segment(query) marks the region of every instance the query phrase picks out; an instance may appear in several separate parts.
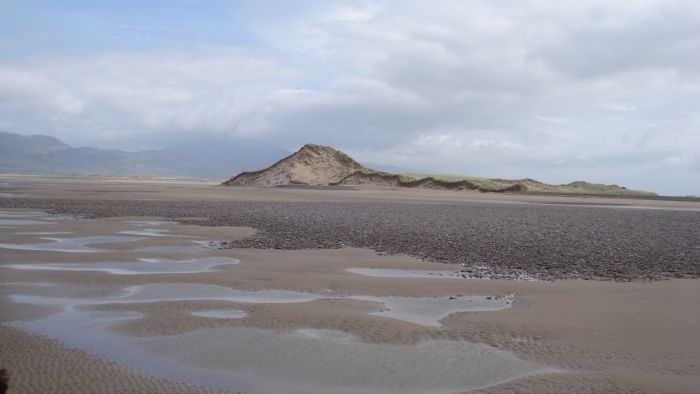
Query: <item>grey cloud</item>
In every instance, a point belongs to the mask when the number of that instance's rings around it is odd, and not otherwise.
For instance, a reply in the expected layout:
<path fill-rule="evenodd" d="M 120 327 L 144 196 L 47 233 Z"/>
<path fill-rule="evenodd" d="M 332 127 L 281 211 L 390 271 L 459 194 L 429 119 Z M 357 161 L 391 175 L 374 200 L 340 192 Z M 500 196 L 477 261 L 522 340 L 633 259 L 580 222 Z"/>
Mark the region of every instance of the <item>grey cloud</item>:
<path fill-rule="evenodd" d="M 555 68 L 575 78 L 591 78 L 638 70 L 661 69 L 677 70 L 683 73 L 697 74 L 700 69 L 700 58 L 695 54 L 700 53 L 700 13 L 692 2 L 662 2 L 652 11 L 637 20 L 633 15 L 629 21 L 618 23 L 611 26 L 578 26 L 566 32 L 555 41 L 533 51 L 532 58 L 542 59 Z"/>
<path fill-rule="evenodd" d="M 662 2 L 637 1 L 613 2 L 598 0 L 574 3 L 539 0 L 515 1 L 437 1 L 432 3 L 390 0 L 373 2 L 247 2 L 234 21 L 248 28 L 257 46 L 240 47 L 210 46 L 176 50 L 103 51 L 73 56 L 44 55 L 23 60 L 4 59 L 0 63 L 0 125 L 10 131 L 53 134 L 74 143 L 132 144 L 206 135 L 229 135 L 273 142 L 291 149 L 309 141 L 330 144 L 350 151 L 364 161 L 440 171 L 506 177 L 529 176 L 545 180 L 606 179 L 619 175 L 615 183 L 646 185 L 658 181 L 667 193 L 687 193 L 692 186 L 668 183 L 670 170 L 678 177 L 697 173 L 699 126 L 696 105 L 700 100 L 700 8 L 692 1 Z"/>

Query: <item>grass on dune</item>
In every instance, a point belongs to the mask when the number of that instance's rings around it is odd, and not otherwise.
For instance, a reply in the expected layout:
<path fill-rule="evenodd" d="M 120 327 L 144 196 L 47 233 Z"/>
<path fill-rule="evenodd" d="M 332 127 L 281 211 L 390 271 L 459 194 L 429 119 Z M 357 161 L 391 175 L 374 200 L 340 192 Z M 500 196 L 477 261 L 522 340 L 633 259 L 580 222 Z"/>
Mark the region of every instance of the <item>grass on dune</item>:
<path fill-rule="evenodd" d="M 402 173 L 398 175 L 407 180 L 416 180 L 431 177 L 437 180 L 450 182 L 465 181 L 472 183 L 483 189 L 490 190 L 496 190 L 503 189 L 516 184 L 521 184 L 527 187 L 527 191 L 534 192 L 565 193 L 594 194 L 629 195 L 656 195 L 656 193 L 631 189 L 617 185 L 611 185 L 592 183 L 584 181 L 577 181 L 566 184 L 556 185 L 548 184 L 528 178 L 511 180 L 492 178 L 488 178 L 443 174 Z"/>

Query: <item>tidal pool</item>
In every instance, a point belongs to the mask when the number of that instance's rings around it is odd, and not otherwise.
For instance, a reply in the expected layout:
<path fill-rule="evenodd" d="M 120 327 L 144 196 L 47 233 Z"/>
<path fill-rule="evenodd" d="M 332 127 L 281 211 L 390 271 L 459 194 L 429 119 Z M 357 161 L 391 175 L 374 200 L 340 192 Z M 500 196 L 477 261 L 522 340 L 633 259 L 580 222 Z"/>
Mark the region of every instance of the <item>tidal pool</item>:
<path fill-rule="evenodd" d="M 21 235 L 67 235 L 74 234 L 71 232 L 59 231 L 53 232 L 47 231 L 49 232 L 18 232 L 14 234 Z"/>
<path fill-rule="evenodd" d="M 535 362 L 521 359 L 509 352 L 486 345 L 459 341 L 427 340 L 414 345 L 401 345 L 364 342 L 352 334 L 333 330 L 305 329 L 286 331 L 241 327 L 228 327 L 197 330 L 178 335 L 135 337 L 117 334 L 109 329 L 114 324 L 138 318 L 142 314 L 131 312 L 97 312 L 85 308 L 83 303 L 71 303 L 71 299 L 65 299 L 61 311 L 37 320 L 11 322 L 10 325 L 60 341 L 68 346 L 80 348 L 124 365 L 140 373 L 168 378 L 194 384 L 238 390 L 251 393 L 283 392 L 288 393 L 458 393 L 534 374 L 557 372 L 557 370 Z"/>
<path fill-rule="evenodd" d="M 0 192 L 0 198 L 19 198 L 28 197 L 32 197 L 35 195 L 23 193 L 5 192 Z"/>
<path fill-rule="evenodd" d="M 200 317 L 212 318 L 221 319 L 238 319 L 243 318 L 247 316 L 247 312 L 243 310 L 239 309 L 219 309 L 215 310 L 196 311 L 191 313 L 192 315 Z"/>
<path fill-rule="evenodd" d="M 120 231 L 120 234 L 130 235 L 147 236 L 159 237 L 166 236 L 172 236 L 167 229 L 152 228 L 157 227 L 163 224 L 173 224 L 177 222 L 173 222 L 158 220 L 153 221 L 131 221 L 129 222 L 139 228 L 136 230 L 132 230 Z"/>
<path fill-rule="evenodd" d="M 4 218 L 11 217 L 28 217 L 35 216 L 33 217 L 40 216 L 50 216 L 47 213 L 38 211 L 0 211 L 0 217 L 6 217 Z"/>
<path fill-rule="evenodd" d="M 107 251 L 110 249 L 96 248 L 88 246 L 94 244 L 121 243 L 138 241 L 144 239 L 142 238 L 123 236 L 91 236 L 89 237 L 61 238 L 43 237 L 39 239 L 50 241 L 46 243 L 0 243 L 0 248 L 9 249 L 33 251 L 51 251 L 71 253 L 91 253 Z"/>
<path fill-rule="evenodd" d="M 11 226 L 20 226 L 33 225 L 50 224 L 54 224 L 55 222 L 35 220 L 19 219 L 0 219 L 0 225 Z"/>
<path fill-rule="evenodd" d="M 142 258 L 135 261 L 122 262 L 118 261 L 87 263 L 54 263 L 32 264 L 16 264 L 6 265 L 6 268 L 22 270 L 43 270 L 66 271 L 94 271 L 105 272 L 116 275 L 164 274 L 197 273 L 213 271 L 217 266 L 235 264 L 239 264 L 240 260 L 234 258 L 224 257 L 212 257 L 208 258 L 203 258 L 184 260 L 174 260 L 162 258 Z"/>
<path fill-rule="evenodd" d="M 166 236 L 171 236 L 166 229 L 148 228 L 141 228 L 143 229 L 121 231 L 118 233 L 126 235 L 149 236 L 159 237 Z"/>
<path fill-rule="evenodd" d="M 133 224 L 139 227 L 156 227 L 165 224 L 177 224 L 178 222 L 163 220 L 154 220 L 150 221 L 130 221 L 129 223 Z"/>
<path fill-rule="evenodd" d="M 480 296 L 466 295 L 464 296 L 422 297 L 410 297 L 388 296 L 384 297 L 370 296 L 350 296 L 349 298 L 380 303 L 384 305 L 384 309 L 371 314 L 392 318 L 430 327 L 438 327 L 442 325 L 440 321 L 451 314 L 463 312 L 482 312 L 503 310 L 512 306 L 512 296 Z"/>
<path fill-rule="evenodd" d="M 269 290 L 245 291 L 217 285 L 197 284 L 150 284 L 131 287 L 127 289 L 127 296 L 120 299 L 119 302 L 142 302 L 165 301 L 198 300 L 215 300 L 245 303 L 274 303 L 278 304 L 308 302 L 321 298 L 320 296 L 310 293 L 285 290 Z"/>
<path fill-rule="evenodd" d="M 160 246 L 139 248 L 134 250 L 134 252 L 155 253 L 200 253 L 210 251 L 218 248 L 221 243 L 220 241 L 204 240 L 197 240 L 195 241 L 189 241 L 191 245 L 169 246 Z"/>
<path fill-rule="evenodd" d="M 127 287 L 117 294 L 113 295 L 91 298 L 71 298 L 49 297 L 30 295 L 10 295 L 11 302 L 41 305 L 86 305 L 132 303 L 142 303 L 168 301 L 187 301 L 204 300 L 227 301 L 241 303 L 274 303 L 278 304 L 307 302 L 319 299 L 318 295 L 308 293 L 284 290 L 268 290 L 248 291 L 238 290 L 222 286 L 202 284 L 180 283 L 170 283 L 166 284 L 150 284 Z"/>

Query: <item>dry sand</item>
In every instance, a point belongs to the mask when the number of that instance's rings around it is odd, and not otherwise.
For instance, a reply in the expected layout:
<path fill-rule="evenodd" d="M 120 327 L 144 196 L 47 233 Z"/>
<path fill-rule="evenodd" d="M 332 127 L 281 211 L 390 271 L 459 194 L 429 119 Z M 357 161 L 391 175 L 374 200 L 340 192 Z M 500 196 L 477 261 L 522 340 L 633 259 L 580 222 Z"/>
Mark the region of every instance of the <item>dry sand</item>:
<path fill-rule="evenodd" d="M 30 195 L 39 198 L 89 200 L 95 199 L 110 200 L 121 200 L 206 201 L 301 201 L 308 202 L 377 201 L 430 203 L 483 201 L 491 203 L 519 204 L 526 203 L 546 204 L 635 206 L 679 209 L 700 210 L 700 201 L 675 201 L 613 197 L 600 197 L 582 196 L 578 197 L 517 194 L 497 194 L 474 191 L 451 191 L 408 189 L 344 188 L 332 187 L 310 188 L 243 188 L 219 186 L 220 181 L 160 179 L 98 178 L 82 177 L 24 176 L 17 175 L 0 174 L 0 188 L 7 192 Z"/>
<path fill-rule="evenodd" d="M 236 328 L 271 330 L 277 332 L 313 329 L 340 331 L 377 346 L 414 346 L 425 341 L 454 341 L 489 345 L 507 351 L 522 360 L 557 369 L 557 373 L 536 374 L 480 390 L 489 393 L 534 392 L 606 392 L 693 393 L 700 384 L 700 302 L 700 283 L 696 280 L 670 280 L 640 283 L 584 281 L 537 282 L 457 279 L 368 277 L 347 272 L 348 267 L 427 270 L 450 268 L 404 256 L 380 256 L 368 249 L 303 250 L 297 251 L 242 249 L 188 251 L 194 240 L 229 240 L 253 235 L 254 229 L 170 224 L 157 226 L 179 237 L 150 237 L 134 242 L 89 246 L 107 249 L 91 253 L 71 253 L 0 249 L 0 265 L 23 263 L 86 263 L 109 261 L 133 261 L 138 258 L 168 258 L 180 260 L 196 257 L 226 256 L 242 260 L 240 264 L 222 266 L 210 273 L 119 275 L 93 271 L 49 271 L 0 268 L 0 365 L 11 372 L 11 392 L 18 393 L 51 392 L 205 392 L 212 389 L 145 374 L 136 366 L 124 366 L 94 352 L 36 335 L 6 323 L 39 321 L 57 312 L 55 307 L 14 303 L 11 297 L 18 294 L 79 299 L 110 297 L 130 287 L 154 284 L 193 284 L 221 286 L 243 291 L 284 290 L 328 296 L 314 301 L 290 304 L 232 302 L 223 300 L 190 300 L 93 305 L 89 308 L 107 313 L 140 312 L 142 317 L 118 321 L 108 330 L 142 343 L 154 353 L 165 343 L 161 338 Z M 103 198 L 108 205 L 110 199 L 230 199 L 333 200 L 356 199 L 358 194 L 367 199 L 490 199 L 506 202 L 544 199 L 524 196 L 486 196 L 482 194 L 405 192 L 384 194 L 376 191 L 332 191 L 225 189 L 190 185 L 116 184 L 107 182 L 74 184 L 48 179 L 45 186 L 32 179 L 12 188 L 11 192 L 32 194 L 38 198 Z M 445 297 L 463 295 L 507 295 L 514 294 L 514 307 L 502 311 L 452 314 L 441 321 L 442 327 L 431 327 L 375 315 L 377 304 L 345 297 L 350 295 Z M 44 237 L 118 236 L 121 232 L 140 229 L 132 222 L 161 219 L 152 217 L 119 217 L 85 221 L 55 220 L 53 224 L 0 227 L 0 243 L 33 243 Z M 638 204 L 693 209 L 700 208 L 695 203 L 585 199 L 575 200 L 556 197 L 547 202 Z M 242 318 L 222 319 L 194 316 L 193 311 L 240 309 L 248 314 Z M 57 235 L 17 233 L 71 232 Z"/>

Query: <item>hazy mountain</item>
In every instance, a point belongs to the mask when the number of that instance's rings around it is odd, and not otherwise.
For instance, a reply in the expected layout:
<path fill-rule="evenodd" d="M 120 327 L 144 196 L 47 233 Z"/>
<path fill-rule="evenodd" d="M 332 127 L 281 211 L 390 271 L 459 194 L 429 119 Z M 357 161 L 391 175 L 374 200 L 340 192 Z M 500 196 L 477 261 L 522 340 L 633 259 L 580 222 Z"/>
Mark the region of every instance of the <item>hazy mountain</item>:
<path fill-rule="evenodd" d="M 191 141 L 165 149 L 134 152 L 83 147 L 73 147 L 55 138 L 41 135 L 21 135 L 13 133 L 0 132 L 0 172 L 52 174 L 57 175 L 79 175 L 90 174 L 209 178 L 218 179 L 227 177 L 232 173 L 268 165 L 281 156 L 288 154 L 285 150 L 267 145 L 248 141 L 242 143 L 228 139 L 208 139 Z"/>

